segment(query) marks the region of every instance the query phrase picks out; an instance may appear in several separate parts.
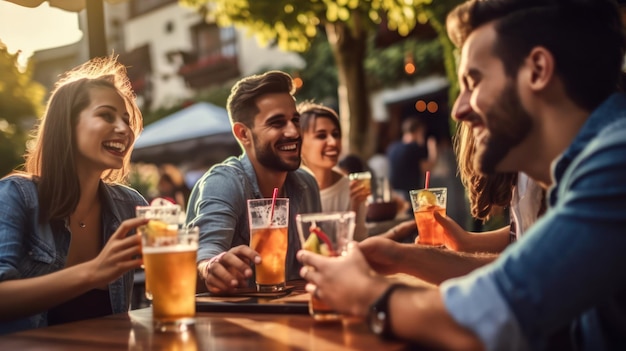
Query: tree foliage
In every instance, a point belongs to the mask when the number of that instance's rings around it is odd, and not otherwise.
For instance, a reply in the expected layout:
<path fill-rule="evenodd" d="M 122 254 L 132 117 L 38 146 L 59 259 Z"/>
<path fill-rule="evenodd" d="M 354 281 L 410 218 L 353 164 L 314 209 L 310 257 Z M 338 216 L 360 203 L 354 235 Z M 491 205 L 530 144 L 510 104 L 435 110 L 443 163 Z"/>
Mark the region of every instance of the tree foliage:
<path fill-rule="evenodd" d="M 30 60 L 23 71 L 19 69 L 18 62 L 19 52 L 14 54 L 9 53 L 5 45 L 0 41 L 0 88 L 0 177 L 20 166 L 24 161 L 22 157 L 25 151 L 25 146 L 29 131 L 36 120 L 43 110 L 42 101 L 45 94 L 45 88 L 32 80 L 33 67 Z"/>
<path fill-rule="evenodd" d="M 381 13 L 386 16 L 390 30 L 397 31 L 402 35 L 407 35 L 418 21 L 425 24 L 428 19 L 418 5 L 430 4 L 433 0 L 179 0 L 182 4 L 193 7 L 206 14 L 210 20 L 214 20 L 218 25 L 227 26 L 233 25 L 246 27 L 251 35 L 256 36 L 263 46 L 274 41 L 282 49 L 290 51 L 305 51 L 309 46 L 311 40 L 316 37 L 320 25 L 327 23 L 345 23 L 355 35 L 359 31 L 376 29 L 382 20 Z"/>
<path fill-rule="evenodd" d="M 178 0 L 181 4 L 195 8 L 206 16 L 208 21 L 214 21 L 221 26 L 235 26 L 246 29 L 249 35 L 254 35 L 262 45 L 274 44 L 284 50 L 302 52 L 307 50 L 320 30 L 325 30 L 333 54 L 339 86 L 339 108 L 342 121 L 350 128 L 344 128 L 348 137 L 343 139 L 350 141 L 345 150 L 363 155 L 367 154 L 367 138 L 371 112 L 368 103 L 367 77 L 364 67 L 368 45 L 367 41 L 378 29 L 383 17 L 389 29 L 406 37 L 418 23 L 430 23 L 438 33 L 438 37 L 445 55 L 449 56 L 445 61 L 445 71 L 454 70 L 454 62 L 450 43 L 445 35 L 444 26 L 445 13 L 461 0 L 260 0 Z M 454 79 L 454 73 L 448 72 L 448 77 Z"/>

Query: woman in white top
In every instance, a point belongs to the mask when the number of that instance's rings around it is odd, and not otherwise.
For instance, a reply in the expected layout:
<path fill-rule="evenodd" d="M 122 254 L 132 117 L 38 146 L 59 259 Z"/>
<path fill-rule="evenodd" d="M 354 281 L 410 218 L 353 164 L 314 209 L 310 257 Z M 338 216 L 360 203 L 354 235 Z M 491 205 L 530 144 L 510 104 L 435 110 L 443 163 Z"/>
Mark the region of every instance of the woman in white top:
<path fill-rule="evenodd" d="M 356 211 L 356 226 L 354 240 L 361 241 L 367 237 L 367 230 L 365 225 L 366 209 L 366 199 L 371 192 L 358 181 L 351 181 L 336 168 L 342 150 L 341 135 L 341 127 L 337 113 L 331 108 L 310 102 L 299 103 L 298 110 L 300 114 L 300 124 L 302 132 L 302 154 L 303 168 L 310 172 L 315 178 L 320 189 L 320 195 L 323 212 L 344 211 Z"/>

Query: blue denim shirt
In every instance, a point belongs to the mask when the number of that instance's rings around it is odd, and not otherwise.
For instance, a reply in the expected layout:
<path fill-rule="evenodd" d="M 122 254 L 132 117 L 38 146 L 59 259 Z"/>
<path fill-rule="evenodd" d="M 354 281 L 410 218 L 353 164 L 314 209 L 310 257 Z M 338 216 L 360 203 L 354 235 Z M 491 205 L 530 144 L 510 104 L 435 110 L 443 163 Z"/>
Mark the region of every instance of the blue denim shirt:
<path fill-rule="evenodd" d="M 72 235 L 63 220 L 47 222 L 42 224 L 38 222 L 39 206 L 36 183 L 24 176 L 10 176 L 0 180 L 0 254 L 0 281 L 31 278 L 55 272 L 64 268 Z M 135 217 L 135 206 L 147 204 L 145 199 L 134 190 L 122 185 L 105 184 L 101 182 L 99 190 L 103 200 L 102 213 L 102 244 L 104 245 L 123 220 Z M 129 308 L 131 292 L 133 284 L 133 271 L 129 271 L 121 277 L 109 284 L 109 293 L 113 313 L 127 312 Z M 21 330 L 47 326 L 47 311 L 24 318 L 0 324 L 0 334 Z"/>
<path fill-rule="evenodd" d="M 467 276 L 444 282 L 440 289 L 448 311 L 458 323 L 473 331 L 481 339 L 488 350 L 546 350 L 556 331 L 567 329 L 570 349 L 595 351 L 608 350 L 626 350 L 626 275 L 623 270 L 626 265 L 626 94 L 614 94 L 592 113 L 569 148 L 552 165 L 553 186 L 549 191 L 549 211 L 516 244 L 509 247 L 494 264 L 482 268 Z"/>
<path fill-rule="evenodd" d="M 239 245 L 249 245 L 250 239 L 247 206 L 247 199 L 263 198 L 258 186 L 256 174 L 248 157 L 244 154 L 239 157 L 232 157 L 213 167 L 197 182 L 192 191 L 189 202 L 187 213 L 187 224 L 200 227 L 199 247 L 197 261 L 199 263 Z M 296 231 L 295 216 L 299 213 L 321 212 L 321 207 L 318 186 L 314 178 L 302 169 L 288 173 L 283 189 L 290 200 L 290 214 L 288 234 L 288 247 L 286 265 L 286 280 L 300 279 L 299 270 L 301 266 L 294 256 L 300 248 L 300 242 Z M 251 287 L 254 283 L 254 277 L 248 281 Z"/>

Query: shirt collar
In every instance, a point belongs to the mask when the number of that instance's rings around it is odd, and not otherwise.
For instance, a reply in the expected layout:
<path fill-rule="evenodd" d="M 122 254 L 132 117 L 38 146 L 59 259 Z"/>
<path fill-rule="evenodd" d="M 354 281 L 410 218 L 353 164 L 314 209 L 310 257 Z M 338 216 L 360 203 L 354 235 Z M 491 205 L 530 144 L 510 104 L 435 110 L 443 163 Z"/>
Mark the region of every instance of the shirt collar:
<path fill-rule="evenodd" d="M 245 175 L 248 179 L 252 187 L 254 198 L 263 198 L 259 188 L 255 170 L 249 158 L 245 152 L 238 157 L 242 165 Z M 289 171 L 285 180 L 284 188 L 285 194 L 294 194 L 303 193 L 307 189 L 306 185 L 299 181 L 295 171 Z"/>
<path fill-rule="evenodd" d="M 578 156 L 591 140 L 595 138 L 601 130 L 626 114 L 626 94 L 622 93 L 615 93 L 610 96 L 594 110 L 591 113 L 575 138 L 568 148 L 551 164 L 551 173 L 554 181 L 552 186 L 549 191 L 550 204 L 553 205 L 556 201 L 556 186 L 573 160 Z"/>

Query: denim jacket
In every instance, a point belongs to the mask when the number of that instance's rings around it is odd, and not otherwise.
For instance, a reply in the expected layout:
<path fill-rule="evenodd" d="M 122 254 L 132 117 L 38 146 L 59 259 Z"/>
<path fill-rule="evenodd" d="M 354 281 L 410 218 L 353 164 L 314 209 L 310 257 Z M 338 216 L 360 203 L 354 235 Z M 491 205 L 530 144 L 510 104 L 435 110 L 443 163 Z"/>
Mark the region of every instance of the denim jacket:
<path fill-rule="evenodd" d="M 31 180 L 23 176 L 10 176 L 0 180 L 0 251 L 0 281 L 31 278 L 55 272 L 64 268 L 72 235 L 63 220 L 51 221 L 43 224 L 38 222 L 39 204 L 36 184 Z M 124 219 L 135 217 L 135 206 L 147 204 L 145 199 L 134 190 L 126 186 L 101 182 L 99 189 L 102 203 L 102 244 L 105 244 Z M 113 313 L 127 312 L 129 308 L 131 291 L 133 284 L 133 272 L 129 271 L 121 277 L 109 284 L 109 293 Z M 28 317 L 8 322 L 0 323 L 0 334 L 47 326 L 47 310 Z"/>
<path fill-rule="evenodd" d="M 552 165 L 553 186 L 549 192 L 549 210 L 515 245 L 511 245 L 493 264 L 482 268 L 465 277 L 444 282 L 441 288 L 447 310 L 457 322 L 476 333 L 488 350 L 549 350 L 556 332 L 565 331 L 568 337 L 568 348 L 574 350 L 600 351 L 605 350 L 626 350 L 626 275 L 623 270 L 626 265 L 626 94 L 618 93 L 613 95 L 593 111 L 570 146 Z"/>
<path fill-rule="evenodd" d="M 200 227 L 199 247 L 197 261 L 199 263 L 239 245 L 249 245 L 250 239 L 247 206 L 247 199 L 263 198 L 258 186 L 255 170 L 246 154 L 239 157 L 232 157 L 213 167 L 197 182 L 192 191 L 189 202 L 187 213 L 187 224 Z M 295 216 L 299 213 L 321 212 L 321 208 L 318 185 L 313 177 L 301 168 L 288 174 L 283 187 L 290 201 L 290 214 L 288 234 L 288 247 L 286 265 L 286 280 L 299 279 L 299 270 L 301 266 L 294 256 L 300 248 L 300 241 L 296 231 Z M 254 277 L 248 281 L 253 287 Z"/>

